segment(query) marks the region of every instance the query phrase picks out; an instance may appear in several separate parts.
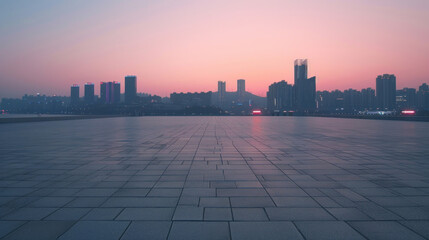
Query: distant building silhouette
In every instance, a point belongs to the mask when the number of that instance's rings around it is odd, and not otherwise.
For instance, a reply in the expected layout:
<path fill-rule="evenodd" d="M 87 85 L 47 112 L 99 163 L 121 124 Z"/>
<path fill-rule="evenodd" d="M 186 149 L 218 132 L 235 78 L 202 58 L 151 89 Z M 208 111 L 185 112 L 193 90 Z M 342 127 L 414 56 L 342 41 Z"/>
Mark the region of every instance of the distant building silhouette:
<path fill-rule="evenodd" d="M 94 84 L 92 83 L 86 83 L 84 87 L 84 99 L 85 103 L 89 104 L 94 102 L 95 95 L 94 94 Z"/>
<path fill-rule="evenodd" d="M 376 81 L 376 93 L 377 107 L 381 110 L 394 110 L 396 107 L 396 79 L 395 75 L 385 74 L 377 76 Z"/>
<path fill-rule="evenodd" d="M 113 81 L 113 89 L 114 87 L 113 94 L 113 102 L 115 103 L 119 103 L 120 101 L 121 96 L 120 87 L 120 83 L 115 81 L 114 83 Z"/>
<path fill-rule="evenodd" d="M 244 95 L 246 91 L 245 88 L 245 80 L 243 79 L 238 79 L 237 82 L 237 97 L 239 102 L 244 101 Z"/>
<path fill-rule="evenodd" d="M 115 103 L 119 103 L 120 101 L 120 84 L 116 82 L 101 82 L 100 85 L 100 99 L 101 103 L 110 104 Z"/>
<path fill-rule="evenodd" d="M 415 88 L 404 88 L 400 90 L 397 90 L 396 93 L 396 108 L 401 110 L 402 109 L 412 109 L 416 107 L 417 103 L 417 92 Z"/>
<path fill-rule="evenodd" d="M 187 106 L 210 106 L 211 102 L 212 92 L 210 91 L 211 92 L 191 93 L 174 93 L 170 94 L 170 102 L 173 104 Z"/>
<path fill-rule="evenodd" d="M 354 89 L 349 89 L 344 91 L 344 105 L 343 107 L 345 112 L 350 113 L 354 113 L 360 110 L 361 108 L 361 96 L 362 98 L 361 92 L 358 91 Z"/>
<path fill-rule="evenodd" d="M 79 103 L 79 85 L 75 84 L 74 83 L 71 87 L 71 104 L 74 105 Z"/>
<path fill-rule="evenodd" d="M 100 82 L 100 102 L 102 103 L 106 103 L 107 97 L 106 99 L 107 93 L 107 83 L 105 82 Z"/>
<path fill-rule="evenodd" d="M 362 89 L 361 92 L 362 97 L 361 100 L 362 101 L 361 104 L 362 110 L 374 110 L 376 107 L 375 90 L 371 88 L 365 88 L 367 89 Z"/>
<path fill-rule="evenodd" d="M 218 105 L 221 106 L 225 103 L 226 87 L 226 82 L 224 81 L 218 81 Z"/>
<path fill-rule="evenodd" d="M 429 110 L 429 85 L 428 85 L 425 83 L 419 87 L 419 90 L 417 94 L 417 106 L 420 110 L 421 109 Z"/>
<path fill-rule="evenodd" d="M 135 76 L 126 76 L 125 79 L 125 102 L 128 103 L 132 103 L 136 101 L 137 91 L 137 77 Z"/>
<path fill-rule="evenodd" d="M 294 63 L 294 105 L 296 110 L 301 111 L 314 111 L 316 108 L 316 77 L 308 78 L 308 70 L 307 59 L 297 59 Z"/>
<path fill-rule="evenodd" d="M 292 110 L 293 106 L 293 86 L 288 84 L 284 79 L 280 82 L 274 83 L 269 86 L 269 90 L 267 93 L 267 107 L 270 112 L 274 113 L 284 111 L 288 111 Z"/>

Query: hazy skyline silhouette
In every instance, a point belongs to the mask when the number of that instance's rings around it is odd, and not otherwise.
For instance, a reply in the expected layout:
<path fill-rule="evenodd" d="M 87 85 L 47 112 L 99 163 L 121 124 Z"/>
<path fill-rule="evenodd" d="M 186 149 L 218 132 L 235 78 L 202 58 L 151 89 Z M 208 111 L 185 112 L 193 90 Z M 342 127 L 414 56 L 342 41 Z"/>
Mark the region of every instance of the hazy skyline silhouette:
<path fill-rule="evenodd" d="M 99 82 L 118 81 L 123 85 L 123 76 L 130 74 L 138 76 L 137 91 L 166 96 L 173 92 L 185 92 L 216 91 L 218 80 L 226 81 L 226 91 L 235 91 L 237 79 L 246 79 L 246 91 L 264 96 L 270 84 L 285 79 L 288 83 L 293 83 L 293 60 L 306 57 L 310 63 L 309 76 L 317 75 L 317 90 L 375 88 L 375 78 L 382 73 L 396 74 L 398 81 L 398 89 L 405 87 L 417 87 L 428 80 L 429 70 L 426 65 L 429 60 L 429 30 L 427 26 L 429 2 L 424 0 L 400 1 L 330 1 L 232 1 L 158 1 L 154 2 L 128 1 L 124 3 L 112 1 L 73 1 L 61 2 L 39 1 L 1 1 L 0 9 L 0 97 L 21 97 L 24 93 L 33 94 L 38 92 L 49 95 L 69 95 L 69 87 L 74 83 L 94 82 L 98 93 Z"/>

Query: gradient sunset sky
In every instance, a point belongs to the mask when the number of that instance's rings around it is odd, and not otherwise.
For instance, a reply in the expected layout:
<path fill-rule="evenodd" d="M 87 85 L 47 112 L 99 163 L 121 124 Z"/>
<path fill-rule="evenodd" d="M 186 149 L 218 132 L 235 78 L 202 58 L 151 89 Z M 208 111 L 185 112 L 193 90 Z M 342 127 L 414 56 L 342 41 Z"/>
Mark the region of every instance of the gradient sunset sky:
<path fill-rule="evenodd" d="M 259 95 L 265 96 L 269 84 L 283 79 L 293 84 L 293 61 L 298 58 L 307 58 L 309 62 L 309 76 L 317 76 L 317 90 L 324 90 L 375 87 L 375 79 L 378 74 L 389 73 L 397 75 L 397 87 L 416 87 L 429 80 L 429 0 L 259 0 L 194 0 L 149 1 L 85 0 L 1 0 L 0 5 L 0 97 L 20 97 L 24 94 L 70 95 L 70 86 L 75 83 L 82 86 L 86 82 L 95 82 L 97 95 L 100 81 L 119 81 L 124 92 L 124 75 L 138 75 L 138 91 L 165 96 L 172 92 L 217 91 L 217 80 L 226 81 L 227 91 L 236 91 L 236 79 L 246 79 L 246 90 Z"/>

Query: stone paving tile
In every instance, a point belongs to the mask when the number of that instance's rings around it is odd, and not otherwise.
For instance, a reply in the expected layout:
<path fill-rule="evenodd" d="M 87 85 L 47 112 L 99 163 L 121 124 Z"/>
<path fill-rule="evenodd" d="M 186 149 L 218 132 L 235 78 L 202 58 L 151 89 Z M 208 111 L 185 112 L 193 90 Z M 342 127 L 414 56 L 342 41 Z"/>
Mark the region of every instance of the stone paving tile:
<path fill-rule="evenodd" d="M 88 208 L 62 208 L 55 211 L 55 212 L 43 219 L 46 220 L 78 220 L 88 213 L 91 210 Z"/>
<path fill-rule="evenodd" d="M 97 239 L 110 240 L 119 239 L 130 223 L 126 221 L 80 221 L 71 227 L 71 228 L 58 238 L 60 240 L 90 240 Z"/>
<path fill-rule="evenodd" d="M 267 213 L 270 220 L 275 221 L 286 220 L 284 221 L 306 220 L 310 221 L 321 220 L 335 220 L 327 211 L 322 208 L 275 208 L 269 207 L 271 208 L 265 208 Z"/>
<path fill-rule="evenodd" d="M 171 240 L 198 240 L 202 239 L 213 240 L 226 240 L 230 239 L 230 235 L 229 226 L 227 222 L 174 222 L 171 229 L 168 239 Z"/>
<path fill-rule="evenodd" d="M 91 210 L 81 219 L 84 220 L 114 220 L 123 209 L 121 208 L 95 208 Z"/>
<path fill-rule="evenodd" d="M 268 218 L 263 208 L 232 208 L 233 215 L 234 221 L 268 221 Z"/>
<path fill-rule="evenodd" d="M 363 235 L 369 239 L 373 240 L 384 239 L 396 240 L 405 239 L 410 240 L 425 239 L 414 232 L 403 226 L 400 223 L 388 221 L 389 222 L 377 221 L 365 221 L 363 222 L 350 222 L 351 226 Z"/>
<path fill-rule="evenodd" d="M 172 216 L 173 216 L 174 208 L 125 208 L 116 218 L 116 220 L 171 220 Z"/>
<path fill-rule="evenodd" d="M 184 206 L 181 206 L 177 207 L 174 213 L 173 220 L 203 220 L 204 208 L 200 207 Z"/>
<path fill-rule="evenodd" d="M 5 236 L 25 223 L 24 221 L 0 221 L 0 238 L 1 238 Z"/>
<path fill-rule="evenodd" d="M 302 240 L 304 239 L 294 225 L 290 222 L 233 222 L 230 224 L 231 230 L 232 240 L 262 240 L 266 239 L 277 240 L 287 239 L 294 240 Z"/>
<path fill-rule="evenodd" d="M 211 221 L 231 221 L 232 219 L 232 217 L 231 208 L 205 208 L 204 211 L 204 220 Z"/>
<path fill-rule="evenodd" d="M 230 203 L 229 198 L 225 197 L 201 197 L 199 202 L 199 206 L 204 207 L 230 207 Z"/>
<path fill-rule="evenodd" d="M 78 239 L 86 237 L 90 239 L 195 239 L 212 238 L 217 239 L 264 238 L 329 239 L 411 239 L 428 238 L 429 172 L 428 123 L 389 121 L 286 117 L 125 117 L 119 118 L 0 125 L 0 236 L 12 239 L 34 239 L 35 233 L 45 238 Z"/>
<path fill-rule="evenodd" d="M 423 237 L 427 239 L 429 239 L 429 221 L 401 221 L 400 223 L 412 230 Z"/>
<path fill-rule="evenodd" d="M 41 220 L 45 217 L 49 215 L 53 212 L 57 210 L 57 208 L 20 208 L 7 215 L 2 218 L 4 220 Z"/>
<path fill-rule="evenodd" d="M 295 222 L 295 224 L 299 230 L 307 240 L 341 240 L 345 239 L 350 240 L 364 240 L 365 238 L 360 234 L 344 222 L 340 221 L 306 221 L 304 222 Z"/>
<path fill-rule="evenodd" d="M 429 208 L 419 207 L 399 207 L 395 208 L 389 208 L 389 210 L 405 219 L 406 220 L 429 220 Z"/>
<path fill-rule="evenodd" d="M 5 237 L 4 240 L 18 240 L 16 239 L 23 240 L 52 240 L 56 239 L 69 229 L 74 223 L 74 221 L 30 221 L 20 227 Z"/>
<path fill-rule="evenodd" d="M 121 238 L 121 240 L 163 240 L 167 239 L 171 224 L 171 222 L 167 221 L 133 221 L 125 232 Z"/>
<path fill-rule="evenodd" d="M 276 205 L 276 206 L 281 207 L 319 207 L 319 204 L 311 198 L 309 197 L 274 197 L 272 198 Z"/>
<path fill-rule="evenodd" d="M 327 208 L 328 212 L 332 214 L 333 216 L 339 220 L 371 220 L 369 217 L 357 209 L 355 208 Z"/>

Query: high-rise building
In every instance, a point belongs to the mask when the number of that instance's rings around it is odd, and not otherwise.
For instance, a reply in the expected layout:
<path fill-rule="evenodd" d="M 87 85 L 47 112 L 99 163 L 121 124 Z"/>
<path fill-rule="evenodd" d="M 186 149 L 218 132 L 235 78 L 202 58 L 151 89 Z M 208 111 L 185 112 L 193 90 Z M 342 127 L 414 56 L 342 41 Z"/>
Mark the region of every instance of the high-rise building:
<path fill-rule="evenodd" d="M 137 80 L 136 76 L 126 76 L 125 79 L 125 102 L 127 103 L 131 103 L 135 102 L 137 94 Z"/>
<path fill-rule="evenodd" d="M 175 93 L 170 94 L 170 99 L 171 103 L 178 105 L 189 106 L 210 106 L 211 104 L 211 100 L 212 92 L 210 91 L 211 92 L 206 92 L 196 93 L 198 92 L 192 93 L 179 93 L 173 92 Z"/>
<path fill-rule="evenodd" d="M 316 109 L 316 77 L 308 78 L 308 66 L 307 59 L 297 59 L 294 63 L 294 105 L 296 110 L 301 111 L 312 111 Z"/>
<path fill-rule="evenodd" d="M 71 104 L 75 104 L 74 105 L 79 103 L 79 85 L 75 84 L 74 83 L 71 87 Z"/>
<path fill-rule="evenodd" d="M 316 77 L 314 76 L 312 77 L 307 79 L 304 83 L 304 99 L 303 110 L 306 111 L 314 111 L 316 108 Z"/>
<path fill-rule="evenodd" d="M 244 101 L 245 87 L 245 80 L 243 79 L 238 79 L 237 82 L 237 93 L 238 101 Z"/>
<path fill-rule="evenodd" d="M 429 85 L 428 85 L 425 83 L 419 87 L 419 91 L 417 93 L 417 106 L 420 110 L 421 109 L 429 110 Z"/>
<path fill-rule="evenodd" d="M 85 103 L 93 103 L 94 101 L 94 84 L 92 83 L 86 83 L 84 87 L 84 97 Z"/>
<path fill-rule="evenodd" d="M 102 103 L 110 104 L 115 103 L 119 103 L 120 101 L 120 84 L 117 82 L 101 82 L 100 85 L 100 99 Z"/>
<path fill-rule="evenodd" d="M 120 101 L 120 83 L 118 82 L 113 82 L 114 88 L 114 95 L 113 93 L 114 98 L 113 102 L 115 103 L 119 103 Z"/>
<path fill-rule="evenodd" d="M 361 108 L 361 92 L 358 91 L 354 89 L 349 89 L 344 91 L 344 107 L 343 107 L 345 112 L 352 113 L 359 111 Z"/>
<path fill-rule="evenodd" d="M 396 93 L 396 107 L 399 109 L 415 109 L 417 106 L 417 92 L 415 88 L 404 88 L 400 90 L 397 90 Z"/>
<path fill-rule="evenodd" d="M 362 89 L 361 92 L 362 99 L 361 102 L 361 106 L 363 110 L 372 110 L 376 108 L 375 94 L 375 90 L 371 88 L 366 88 L 368 89 Z"/>
<path fill-rule="evenodd" d="M 218 105 L 221 106 L 224 104 L 226 91 L 226 82 L 224 81 L 218 81 Z"/>
<path fill-rule="evenodd" d="M 107 86 L 107 83 L 105 82 L 100 82 L 100 102 L 102 103 L 106 103 Z"/>
<path fill-rule="evenodd" d="M 396 79 L 395 75 L 385 74 L 377 76 L 376 81 L 376 95 L 377 105 L 378 109 L 383 110 L 394 110 L 396 107 Z"/>
<path fill-rule="evenodd" d="M 292 110 L 293 102 L 293 89 L 292 85 L 289 85 L 284 79 L 280 82 L 274 83 L 269 86 L 269 90 L 267 93 L 267 106 L 268 110 L 272 112 L 276 112 Z"/>

